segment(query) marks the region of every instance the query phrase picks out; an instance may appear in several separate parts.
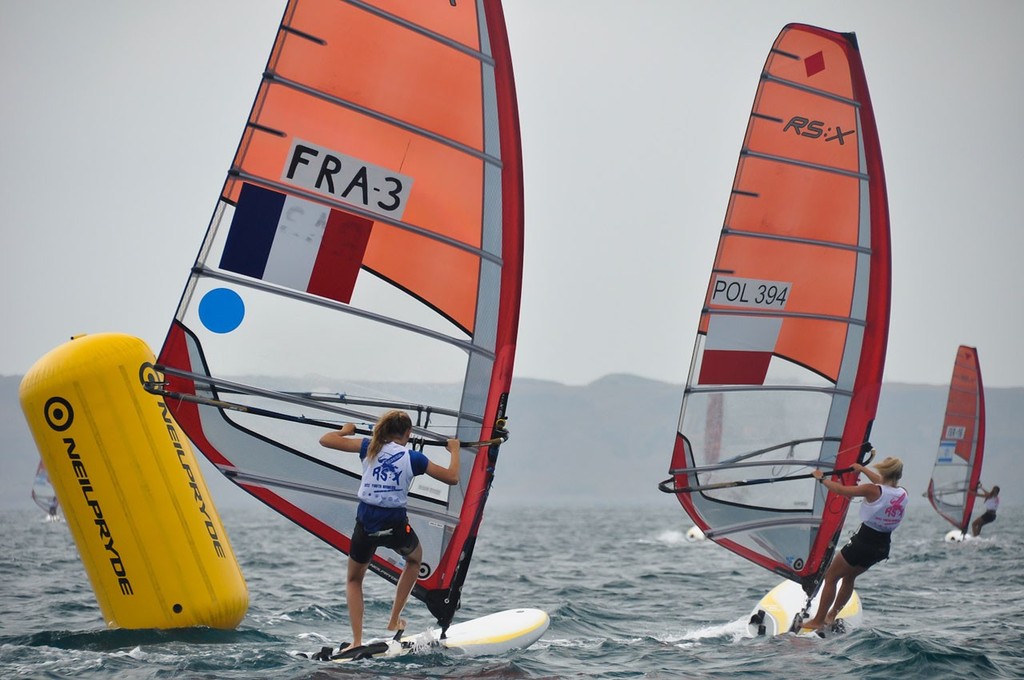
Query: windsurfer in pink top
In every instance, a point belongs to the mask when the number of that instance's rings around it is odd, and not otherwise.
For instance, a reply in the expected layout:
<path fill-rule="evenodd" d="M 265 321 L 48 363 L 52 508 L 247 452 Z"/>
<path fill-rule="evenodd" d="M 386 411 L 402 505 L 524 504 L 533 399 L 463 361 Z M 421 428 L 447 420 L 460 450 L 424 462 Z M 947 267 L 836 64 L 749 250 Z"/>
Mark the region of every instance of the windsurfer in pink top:
<path fill-rule="evenodd" d="M 835 554 L 824 576 L 818 610 L 814 617 L 801 623 L 801 628 L 815 630 L 832 625 L 854 591 L 855 578 L 878 562 L 888 558 L 892 531 L 902 522 L 909 496 L 904 488 L 896 486 L 902 475 L 903 463 L 898 457 L 888 457 L 870 469 L 859 464 L 852 465 L 854 470 L 867 476 L 871 483 L 848 486 L 825 477 L 820 469 L 813 470 L 813 476 L 831 492 L 848 497 L 862 497 L 866 500 L 860 506 L 861 526 L 848 544 Z M 837 592 L 837 585 L 841 579 L 842 583 Z"/>
<path fill-rule="evenodd" d="M 969 492 L 975 496 L 982 496 L 984 499 L 985 512 L 972 522 L 972 532 L 973 536 L 979 536 L 983 525 L 994 522 L 999 504 L 999 497 L 1000 487 L 996 484 L 987 492 L 979 481 L 976 490 Z"/>

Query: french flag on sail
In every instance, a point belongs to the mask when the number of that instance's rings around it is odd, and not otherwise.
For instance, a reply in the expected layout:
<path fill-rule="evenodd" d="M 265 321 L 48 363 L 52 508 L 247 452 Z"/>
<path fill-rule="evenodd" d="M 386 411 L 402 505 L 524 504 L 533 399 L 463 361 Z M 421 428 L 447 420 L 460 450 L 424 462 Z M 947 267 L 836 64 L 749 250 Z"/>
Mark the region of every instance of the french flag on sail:
<path fill-rule="evenodd" d="M 780 331 L 783 319 L 776 317 L 729 315 L 714 315 L 710 318 L 698 380 L 698 384 L 729 385 L 760 385 L 764 383 Z"/>
<path fill-rule="evenodd" d="M 372 221 L 309 201 L 250 184 L 243 184 L 226 241 L 220 264 L 223 269 L 286 287 L 346 303 L 350 301 L 372 228 Z"/>

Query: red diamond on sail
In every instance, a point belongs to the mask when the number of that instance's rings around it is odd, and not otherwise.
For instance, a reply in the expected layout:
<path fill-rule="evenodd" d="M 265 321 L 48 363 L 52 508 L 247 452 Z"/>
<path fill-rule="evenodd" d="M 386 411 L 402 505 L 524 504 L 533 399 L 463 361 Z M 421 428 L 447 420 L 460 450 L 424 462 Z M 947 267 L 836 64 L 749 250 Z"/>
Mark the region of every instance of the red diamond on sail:
<path fill-rule="evenodd" d="M 820 51 L 804 59 L 807 76 L 810 77 L 824 70 L 825 66 L 823 52 Z"/>

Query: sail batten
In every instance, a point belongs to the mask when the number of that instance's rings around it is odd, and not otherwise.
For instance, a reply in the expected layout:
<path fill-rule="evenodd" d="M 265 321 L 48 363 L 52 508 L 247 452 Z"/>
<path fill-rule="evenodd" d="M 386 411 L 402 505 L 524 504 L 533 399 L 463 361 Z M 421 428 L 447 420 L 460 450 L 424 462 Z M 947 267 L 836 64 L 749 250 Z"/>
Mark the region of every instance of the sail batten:
<path fill-rule="evenodd" d="M 855 108 L 860 108 L 860 102 L 834 93 L 807 86 L 806 84 L 799 83 L 781 78 L 779 78 L 763 72 L 762 77 L 764 81 L 782 85 L 824 98 L 836 101 Z"/>
<path fill-rule="evenodd" d="M 336 394 L 328 395 L 309 393 L 293 393 L 262 389 L 258 387 L 224 379 L 163 366 L 158 366 L 165 374 L 180 377 L 215 388 L 219 388 L 222 392 L 229 391 L 236 394 L 246 394 L 298 405 L 304 405 L 346 416 L 360 416 L 361 414 L 342 407 L 334 407 L 324 402 L 330 401 L 389 409 L 396 408 L 415 411 L 428 410 L 437 414 L 462 418 L 471 418 L 472 414 L 461 411 L 416 402 L 350 398 L 346 395 Z"/>
<path fill-rule="evenodd" d="M 482 52 L 474 50 L 455 40 L 446 37 L 429 29 L 367 3 L 356 0 L 343 0 L 368 12 L 385 19 L 395 24 L 416 32 L 437 42 L 472 56 L 489 65 L 494 67 L 494 59 Z"/>
<path fill-rule="evenodd" d="M 743 310 L 706 308 L 707 316 L 727 316 L 732 315 L 765 317 L 803 319 L 810 319 L 824 321 L 832 321 L 848 325 L 864 325 L 865 321 L 863 317 L 845 316 L 838 316 L 816 313 L 790 311 L 786 312 L 759 309 L 755 311 Z"/>
<path fill-rule="evenodd" d="M 759 238 L 777 241 L 783 241 L 826 248 L 832 248 L 851 251 L 863 254 L 870 255 L 870 250 L 860 245 L 838 242 L 834 242 L 776 234 L 768 234 L 729 228 L 725 227 L 722 232 L 737 236 L 743 236 L 751 238 Z"/>
<path fill-rule="evenodd" d="M 694 466 L 669 470 L 669 474 L 679 474 L 685 472 L 707 472 L 718 470 L 741 468 L 774 467 L 782 465 L 793 466 L 803 465 L 809 468 L 817 465 L 818 459 L 806 459 L 802 460 L 790 459 L 782 459 L 751 461 L 746 460 L 753 456 L 761 455 L 765 451 L 757 451 L 725 459 L 721 463 L 708 465 Z M 808 439 L 799 441 L 800 444 L 827 441 L 824 439 Z M 786 477 L 769 477 L 769 479 L 777 481 L 786 481 Z M 777 450 L 784 447 L 774 447 L 768 450 Z"/>
<path fill-rule="evenodd" d="M 781 518 L 748 523 L 737 525 L 726 525 L 713 529 L 709 529 L 704 533 L 707 538 L 713 538 L 765 529 L 800 526 L 805 527 L 818 527 L 821 523 L 820 518 L 803 517 L 799 518 Z"/>
<path fill-rule="evenodd" d="M 269 73 L 264 77 L 268 81 L 338 106 L 344 107 L 389 125 L 405 129 L 410 132 L 452 148 L 468 155 L 474 156 L 495 167 L 501 168 L 501 159 L 450 138 L 445 137 L 424 128 L 417 127 L 400 119 L 391 117 L 383 113 L 361 106 L 355 102 L 339 98 L 303 85 L 297 82 L 273 73 Z"/>
<path fill-rule="evenodd" d="M 807 161 L 802 161 L 798 159 L 756 152 L 747 150 L 741 153 L 745 156 L 770 162 L 800 167 L 806 169 L 827 173 L 832 173 L 862 180 L 870 179 L 865 173 L 851 171 L 843 168 L 824 165 Z"/>
<path fill-rule="evenodd" d="M 418 476 L 410 489 L 409 518 L 423 548 L 423 566 L 413 592 L 445 627 L 457 611 L 502 441 L 515 352 L 522 273 L 523 221 L 522 162 L 512 66 L 500 1 L 383 3 L 328 0 L 289 0 L 253 105 L 158 360 L 166 380 L 158 389 L 191 440 L 232 482 L 341 553 L 349 551 L 361 471 L 359 458 L 318 446 L 324 431 L 351 420 L 364 432 L 390 407 L 410 410 L 425 456 L 444 466 L 449 454 L 439 444 L 452 437 L 464 441 L 459 483 L 452 486 Z M 397 553 L 381 549 L 370 570 L 395 583 L 405 563 Z"/>
<path fill-rule="evenodd" d="M 378 220 L 382 223 L 408 232 L 464 251 L 476 257 L 501 265 L 502 261 L 500 254 L 433 232 L 429 229 L 406 222 L 390 219 L 339 201 L 333 201 L 328 197 L 298 188 L 288 186 L 283 183 L 271 181 L 240 171 L 232 170 L 229 174 L 233 177 L 251 184 L 278 190 L 287 190 L 294 195 L 301 196 L 313 201 L 344 209 L 354 214 Z"/>
<path fill-rule="evenodd" d="M 420 326 L 403 322 L 399 319 L 391 318 L 360 308 L 266 283 L 258 280 L 247 279 L 224 271 L 197 267 L 195 272 L 204 274 L 206 278 L 215 279 L 235 284 L 236 286 L 265 291 L 284 298 L 288 298 L 331 309 L 425 336 L 457 347 L 471 353 L 480 354 L 490 359 L 494 358 L 494 352 L 472 342 Z"/>
<path fill-rule="evenodd" d="M 671 478 L 658 487 L 675 495 L 690 518 L 713 541 L 764 568 L 800 583 L 809 591 L 816 588 L 836 546 L 850 501 L 815 483 L 810 473 L 816 468 L 852 483 L 851 465 L 864 457 L 880 390 L 889 318 L 889 226 L 880 148 L 859 53 L 850 35 L 792 23 L 780 32 L 760 75 L 700 319 L 669 468 Z"/>
<path fill-rule="evenodd" d="M 690 386 L 684 388 L 684 395 L 693 394 L 709 394 L 733 392 L 796 392 L 817 393 L 838 396 L 852 396 L 852 390 L 832 387 L 805 385 L 795 385 L 785 386 L 773 385 L 769 386 L 761 385 L 723 385 L 714 387 Z M 822 439 L 828 440 L 830 438 L 826 437 Z"/>

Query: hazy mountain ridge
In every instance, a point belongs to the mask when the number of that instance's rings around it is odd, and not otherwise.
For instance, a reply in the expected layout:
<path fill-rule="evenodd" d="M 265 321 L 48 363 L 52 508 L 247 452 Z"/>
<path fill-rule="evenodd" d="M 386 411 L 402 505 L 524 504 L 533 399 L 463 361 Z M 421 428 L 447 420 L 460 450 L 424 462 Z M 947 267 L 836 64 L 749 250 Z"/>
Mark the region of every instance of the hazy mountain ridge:
<path fill-rule="evenodd" d="M 666 478 L 682 396 L 682 386 L 629 375 L 609 375 L 587 385 L 574 386 L 523 377 L 514 380 L 507 411 L 510 437 L 501 450 L 491 501 L 513 504 L 569 504 L 676 503 L 672 497 L 658 492 L 657 483 Z M 880 455 L 899 455 L 905 460 L 906 470 L 904 482 L 913 497 L 920 497 L 929 479 L 948 391 L 946 386 L 884 384 L 872 439 Z M 1020 505 L 1024 470 L 1015 464 L 1016 453 L 1024 447 L 1024 388 L 990 388 L 986 389 L 987 423 L 984 483 L 1003 485 L 1005 504 Z M 29 492 L 39 456 L 18 401 L 19 376 L 0 376 L 0 445 L 4 462 L 0 508 L 31 508 Z M 203 470 L 218 505 L 235 505 L 255 502 L 206 465 Z M 447 386 L 427 386 L 427 389 L 447 390 Z"/>

